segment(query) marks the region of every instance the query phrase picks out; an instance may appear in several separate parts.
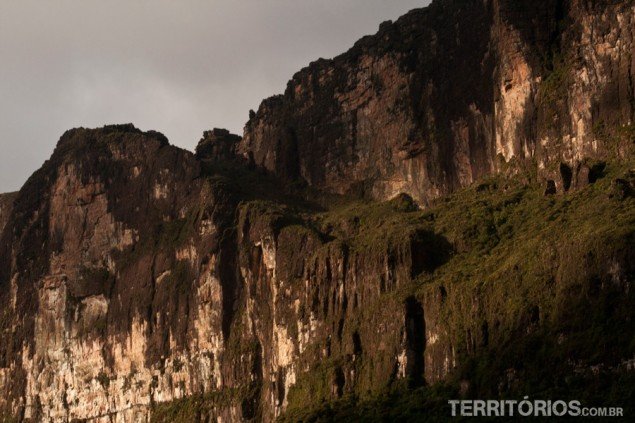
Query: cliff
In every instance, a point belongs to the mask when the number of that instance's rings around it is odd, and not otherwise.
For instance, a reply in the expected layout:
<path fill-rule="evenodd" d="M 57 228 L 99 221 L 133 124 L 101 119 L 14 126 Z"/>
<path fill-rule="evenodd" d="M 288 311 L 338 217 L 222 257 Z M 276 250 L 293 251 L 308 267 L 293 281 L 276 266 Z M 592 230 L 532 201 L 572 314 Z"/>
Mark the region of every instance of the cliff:
<path fill-rule="evenodd" d="M 295 75 L 285 94 L 265 101 L 247 124 L 243 138 L 218 128 L 204 134 L 194 154 L 170 145 L 162 134 L 125 125 L 70 130 L 61 137 L 52 156 L 17 193 L 0 196 L 0 418 L 11 421 L 269 421 L 354 420 L 447 417 L 447 399 L 517 397 L 532 393 L 551 399 L 580 399 L 591 405 L 623 406 L 631 413 L 635 389 L 634 263 L 635 191 L 633 52 L 634 3 L 601 1 L 444 1 L 412 12 L 358 42 L 352 50 L 330 61 L 320 60 Z"/>
<path fill-rule="evenodd" d="M 562 162 L 575 173 L 582 159 L 623 153 L 624 146 L 613 140 L 622 127 L 632 130 L 635 94 L 633 56 L 633 3 L 629 1 L 563 1 L 447 0 L 433 2 L 428 8 L 412 11 L 394 23 L 383 23 L 376 35 L 361 39 L 350 51 L 332 60 L 318 60 L 292 77 L 284 94 L 264 101 L 246 125 L 244 138 L 239 150 L 259 165 L 289 180 L 301 179 L 317 188 L 341 194 L 354 194 L 376 199 L 389 199 L 403 191 L 425 206 L 433 199 L 466 186 L 485 175 L 501 170 L 507 162 L 527 162 L 538 166 L 545 177 L 564 185 L 556 167 Z"/>

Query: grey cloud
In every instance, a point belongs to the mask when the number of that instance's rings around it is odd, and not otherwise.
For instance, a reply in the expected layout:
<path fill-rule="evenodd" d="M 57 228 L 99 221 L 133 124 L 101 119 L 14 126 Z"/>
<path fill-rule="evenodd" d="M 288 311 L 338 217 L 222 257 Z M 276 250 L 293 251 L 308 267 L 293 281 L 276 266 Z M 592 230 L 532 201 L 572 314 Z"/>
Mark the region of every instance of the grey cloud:
<path fill-rule="evenodd" d="M 0 193 L 18 189 L 32 172 L 50 155 L 57 140 L 64 130 L 77 126 L 94 127 L 110 123 L 131 122 L 142 129 L 153 129 L 163 132 L 173 144 L 192 149 L 205 129 L 217 126 L 241 133 L 250 108 L 255 109 L 263 98 L 283 91 L 287 81 L 297 70 L 320 57 L 331 57 L 346 50 L 361 36 L 375 32 L 381 21 L 395 18 L 413 8 L 427 5 L 427 0 L 193 0 L 181 1 L 159 0 L 2 0 L 0 6 Z"/>

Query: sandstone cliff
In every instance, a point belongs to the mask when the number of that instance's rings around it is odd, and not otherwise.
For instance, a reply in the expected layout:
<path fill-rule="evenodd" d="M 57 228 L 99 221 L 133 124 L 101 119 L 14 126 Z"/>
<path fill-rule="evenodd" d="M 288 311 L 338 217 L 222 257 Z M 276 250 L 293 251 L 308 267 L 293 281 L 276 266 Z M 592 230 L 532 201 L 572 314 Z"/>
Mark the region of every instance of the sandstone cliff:
<path fill-rule="evenodd" d="M 537 164 L 547 178 L 560 179 L 554 170 L 561 161 L 574 170 L 584 158 L 624 153 L 618 142 L 611 142 L 621 127 L 632 129 L 635 106 L 633 20 L 635 7 L 631 1 L 565 1 L 447 0 L 434 2 L 427 8 L 413 11 L 393 23 L 383 23 L 377 35 L 360 40 L 350 51 L 332 60 L 318 60 L 292 77 L 284 94 L 264 101 L 247 125 L 240 150 L 259 165 L 288 179 L 301 179 L 318 188 L 344 194 L 360 194 L 377 199 L 387 199 L 405 191 L 424 204 L 503 167 L 506 162 L 526 161 Z"/>
<path fill-rule="evenodd" d="M 635 392 L 634 263 L 635 199 L 633 49 L 634 3 L 605 1 L 535 2 L 445 0 L 381 26 L 378 34 L 361 40 L 351 51 L 331 61 L 320 60 L 294 76 L 285 94 L 265 101 L 247 124 L 243 139 L 219 128 L 205 133 L 194 154 L 171 146 L 162 134 L 125 125 L 70 130 L 61 137 L 52 156 L 15 195 L 0 195 L 0 416 L 21 421 L 272 421 L 279 417 L 293 421 L 317 417 L 364 418 L 364 410 L 403 419 L 439 412 L 449 397 L 523 395 L 530 391 L 620 405 Z"/>

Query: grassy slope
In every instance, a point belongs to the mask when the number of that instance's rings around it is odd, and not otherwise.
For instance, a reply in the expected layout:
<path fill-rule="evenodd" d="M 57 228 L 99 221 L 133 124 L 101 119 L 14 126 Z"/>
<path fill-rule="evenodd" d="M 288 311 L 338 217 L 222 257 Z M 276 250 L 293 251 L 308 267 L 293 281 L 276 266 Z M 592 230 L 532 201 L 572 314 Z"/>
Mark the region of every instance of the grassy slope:
<path fill-rule="evenodd" d="M 346 238 L 346 231 L 338 229 L 357 223 L 358 231 L 347 241 L 354 245 L 370 247 L 416 228 L 424 228 L 446 237 L 455 248 L 452 258 L 432 273 L 421 276 L 399 295 L 423 295 L 441 286 L 449 293 L 442 311 L 461 364 L 445 384 L 411 390 L 399 385 L 391 387 L 378 397 L 348 396 L 335 403 L 324 402 L 312 408 L 291 402 L 283 421 L 402 421 L 443 419 L 448 416 L 447 398 L 457 398 L 461 380 L 470 380 L 470 385 L 464 395 L 480 398 L 519 397 L 580 399 L 588 405 L 621 405 L 629 408 L 635 398 L 635 376 L 612 370 L 620 361 L 635 354 L 633 294 L 625 296 L 621 288 L 609 286 L 601 274 L 607 262 L 621 255 L 633 255 L 635 223 L 635 201 L 634 197 L 622 198 L 614 182 L 616 178 L 634 178 L 627 165 L 609 165 L 603 178 L 584 189 L 562 195 L 546 196 L 539 185 L 493 178 L 441 200 L 428 211 L 403 211 L 409 208 L 395 201 L 380 204 L 364 203 L 344 206 L 323 214 L 318 219 L 326 229 Z M 486 321 L 490 326 L 488 343 L 468 352 L 466 331 L 480 327 Z M 501 391 L 500 382 L 509 368 L 515 368 L 514 382 Z M 474 297 L 478 297 L 478 313 L 474 312 Z M 633 278 L 632 273 L 625 276 L 629 285 Z"/>

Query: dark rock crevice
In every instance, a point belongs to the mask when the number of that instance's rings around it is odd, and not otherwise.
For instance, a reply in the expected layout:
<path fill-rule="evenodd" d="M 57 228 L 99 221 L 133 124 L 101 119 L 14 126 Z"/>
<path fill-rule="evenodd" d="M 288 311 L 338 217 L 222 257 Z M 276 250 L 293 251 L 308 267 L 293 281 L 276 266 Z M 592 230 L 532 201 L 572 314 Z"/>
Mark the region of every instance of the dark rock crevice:
<path fill-rule="evenodd" d="M 424 311 L 421 303 L 413 297 L 408 297 L 404 303 L 405 313 L 406 343 L 406 355 L 407 359 L 406 376 L 411 387 L 419 386 L 423 384 L 425 371 L 424 366 L 425 335 L 425 328 Z"/>

